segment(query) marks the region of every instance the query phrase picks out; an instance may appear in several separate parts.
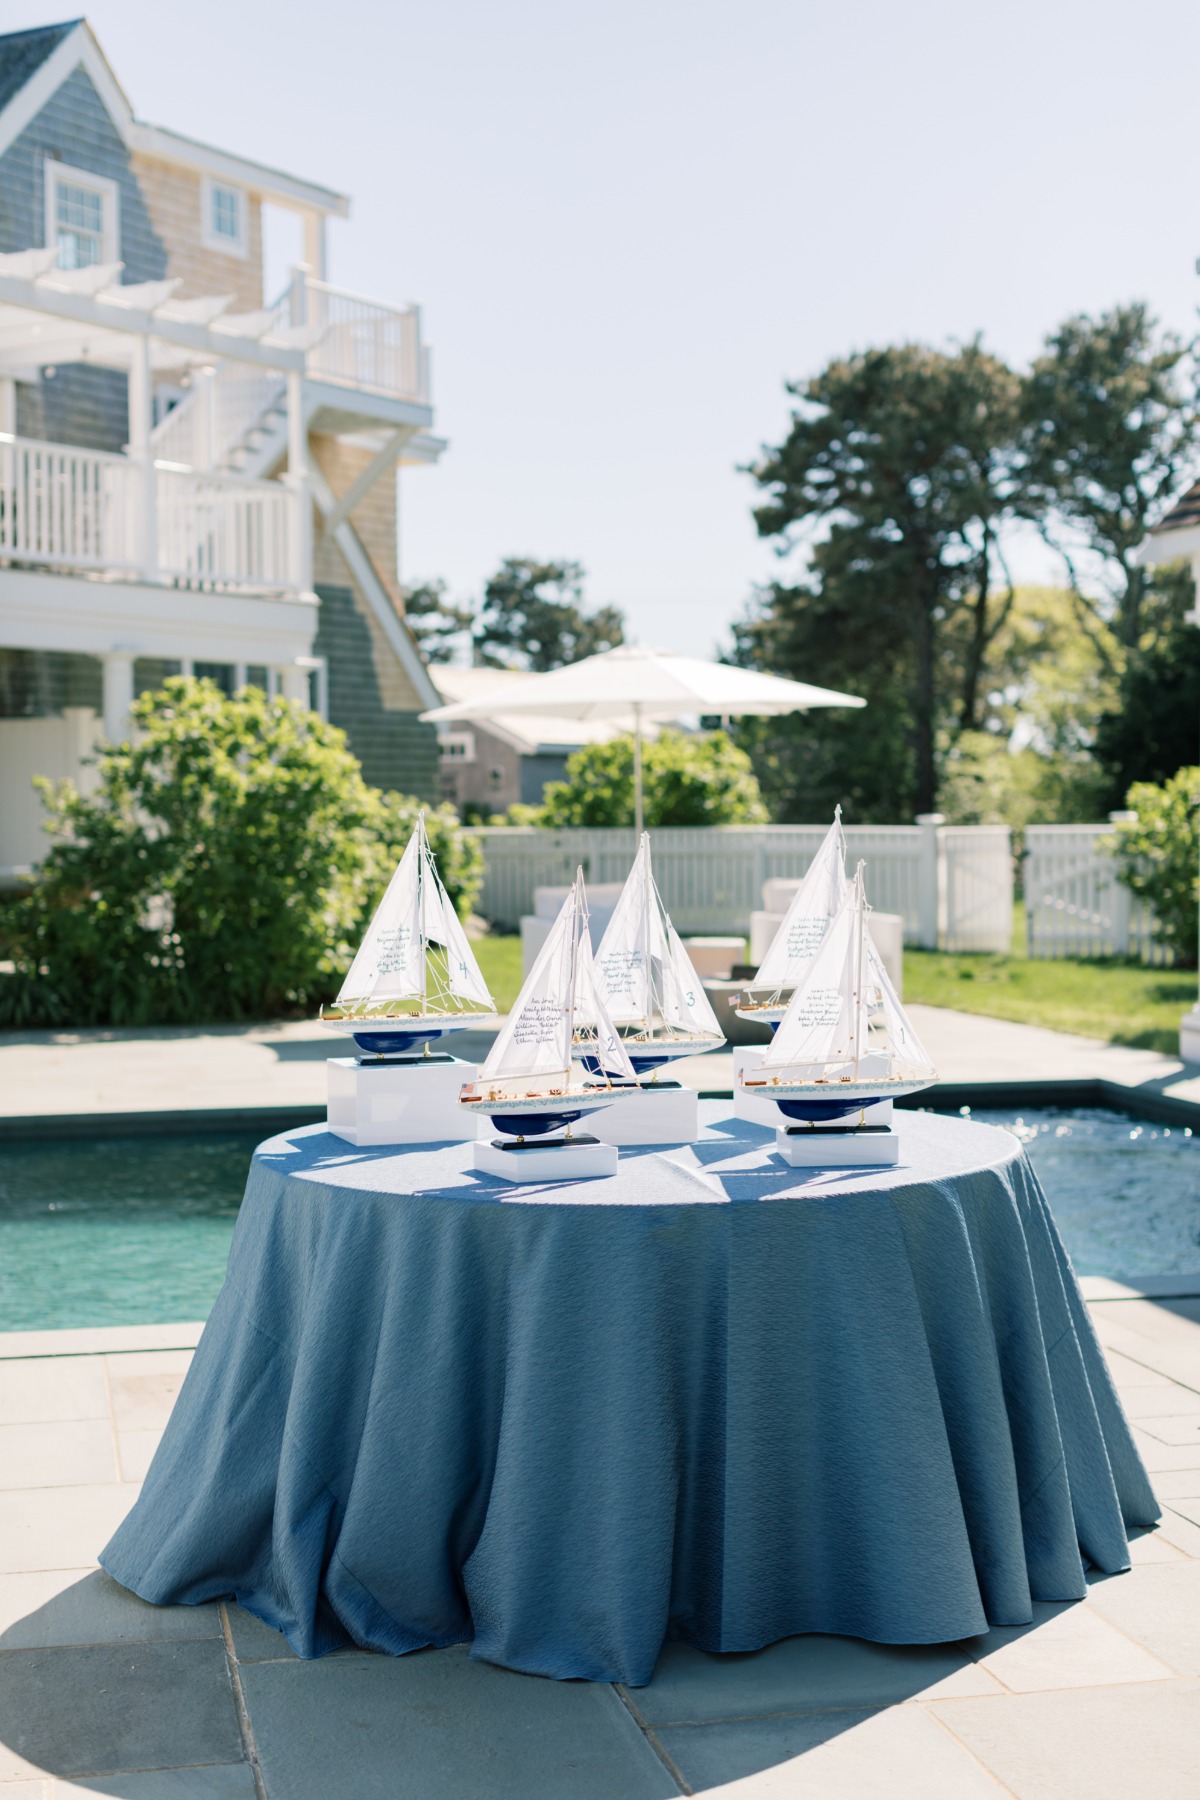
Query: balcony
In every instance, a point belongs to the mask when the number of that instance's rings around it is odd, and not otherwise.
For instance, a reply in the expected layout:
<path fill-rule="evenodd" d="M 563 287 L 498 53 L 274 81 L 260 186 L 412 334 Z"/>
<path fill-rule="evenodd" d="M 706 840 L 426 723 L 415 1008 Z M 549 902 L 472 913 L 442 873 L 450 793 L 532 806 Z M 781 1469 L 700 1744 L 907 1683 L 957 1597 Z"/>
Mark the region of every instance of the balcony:
<path fill-rule="evenodd" d="M 179 587 L 290 595 L 304 590 L 301 535 L 297 527 L 298 493 L 284 484 L 194 469 L 0 434 L 0 564 L 145 580 Z"/>

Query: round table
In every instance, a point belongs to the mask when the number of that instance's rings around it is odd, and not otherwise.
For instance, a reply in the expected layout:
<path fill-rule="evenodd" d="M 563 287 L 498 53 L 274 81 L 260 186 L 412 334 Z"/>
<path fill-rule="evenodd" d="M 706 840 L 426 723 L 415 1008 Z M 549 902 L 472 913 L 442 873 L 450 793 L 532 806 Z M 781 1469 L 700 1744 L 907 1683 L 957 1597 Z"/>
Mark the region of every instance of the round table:
<path fill-rule="evenodd" d="M 1031 1619 L 1031 1603 L 1083 1597 L 1085 1559 L 1106 1572 L 1128 1567 L 1127 1526 L 1152 1524 L 1158 1512 L 1044 1197 L 1016 1139 L 993 1127 L 916 1112 L 898 1113 L 900 1167 L 839 1173 L 793 1170 L 774 1154 L 774 1133 L 735 1119 L 727 1102 L 703 1103 L 700 1141 L 674 1150 L 623 1151 L 615 1178 L 522 1189 L 472 1173 L 469 1144 L 354 1149 L 317 1126 L 276 1136 L 256 1151 L 222 1289 L 137 1504 L 100 1558 L 115 1579 L 153 1603 L 199 1603 L 231 1594 L 311 1657 L 351 1643 L 390 1653 L 470 1641 L 475 1655 L 527 1672 L 645 1684 L 669 1635 L 712 1651 L 749 1651 L 798 1632 L 843 1633 L 889 1643 L 942 1642 Z"/>

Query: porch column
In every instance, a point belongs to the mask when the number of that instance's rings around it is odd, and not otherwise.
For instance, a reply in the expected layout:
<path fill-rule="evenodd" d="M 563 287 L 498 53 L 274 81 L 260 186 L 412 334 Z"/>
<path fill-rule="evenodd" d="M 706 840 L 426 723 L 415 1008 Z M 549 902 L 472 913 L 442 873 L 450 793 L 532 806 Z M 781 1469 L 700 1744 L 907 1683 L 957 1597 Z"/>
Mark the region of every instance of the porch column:
<path fill-rule="evenodd" d="M 12 435 L 16 435 L 16 383 L 13 377 L 0 377 L 0 432 Z"/>
<path fill-rule="evenodd" d="M 283 696 L 290 701 L 298 701 L 307 708 L 310 701 L 309 676 L 308 668 L 295 663 L 282 666 L 280 672 Z"/>
<path fill-rule="evenodd" d="M 157 504 L 156 478 L 151 440 L 153 395 L 151 345 L 149 336 L 139 334 L 132 338 L 133 353 L 128 380 L 129 452 L 133 468 L 133 504 L 132 508 L 133 542 L 137 564 L 144 579 L 154 582 L 158 577 Z"/>
<path fill-rule="evenodd" d="M 291 523 L 291 572 L 296 590 L 306 593 L 312 589 L 312 518 L 307 466 L 307 429 L 304 414 L 303 377 L 298 371 L 289 371 L 287 379 L 288 449 L 287 482 L 294 496 Z"/>
<path fill-rule="evenodd" d="M 120 743 L 129 736 L 129 720 L 134 698 L 134 656 L 127 652 L 116 651 L 103 654 L 103 715 L 104 735 L 111 744 Z"/>
<path fill-rule="evenodd" d="M 304 215 L 304 260 L 316 281 L 327 282 L 326 224 L 325 214 L 316 212 L 309 212 Z"/>

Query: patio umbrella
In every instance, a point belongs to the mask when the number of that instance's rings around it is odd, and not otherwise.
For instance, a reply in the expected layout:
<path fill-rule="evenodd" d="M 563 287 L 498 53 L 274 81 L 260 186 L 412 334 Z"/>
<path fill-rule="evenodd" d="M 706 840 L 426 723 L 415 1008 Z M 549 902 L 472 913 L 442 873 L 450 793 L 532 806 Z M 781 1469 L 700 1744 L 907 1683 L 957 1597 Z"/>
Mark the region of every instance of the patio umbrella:
<path fill-rule="evenodd" d="M 519 684 L 506 685 L 502 699 L 485 695 L 423 713 L 421 718 L 434 723 L 487 718 L 495 712 L 545 714 L 581 720 L 608 719 L 631 730 L 634 740 L 635 829 L 639 836 L 643 828 L 642 742 L 644 725 L 689 715 L 746 716 L 778 715 L 820 707 L 862 707 L 867 703 L 861 698 L 755 671 L 635 645 L 621 645 L 548 673 L 529 676 Z"/>

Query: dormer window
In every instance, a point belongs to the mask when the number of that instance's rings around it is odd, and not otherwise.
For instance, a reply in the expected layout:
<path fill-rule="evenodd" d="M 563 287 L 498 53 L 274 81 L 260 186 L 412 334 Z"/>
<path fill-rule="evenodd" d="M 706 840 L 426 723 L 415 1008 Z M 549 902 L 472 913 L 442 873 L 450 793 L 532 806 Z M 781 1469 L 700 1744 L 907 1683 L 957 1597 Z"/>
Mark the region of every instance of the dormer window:
<path fill-rule="evenodd" d="M 116 182 L 50 159 L 45 166 L 46 244 L 57 246 L 59 267 L 75 269 L 119 261 L 118 203 L 119 194 Z"/>
<path fill-rule="evenodd" d="M 241 257 L 247 255 L 247 195 L 242 188 L 206 177 L 202 189 L 203 237 L 206 247 Z"/>

